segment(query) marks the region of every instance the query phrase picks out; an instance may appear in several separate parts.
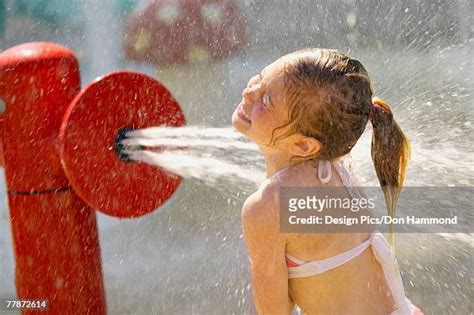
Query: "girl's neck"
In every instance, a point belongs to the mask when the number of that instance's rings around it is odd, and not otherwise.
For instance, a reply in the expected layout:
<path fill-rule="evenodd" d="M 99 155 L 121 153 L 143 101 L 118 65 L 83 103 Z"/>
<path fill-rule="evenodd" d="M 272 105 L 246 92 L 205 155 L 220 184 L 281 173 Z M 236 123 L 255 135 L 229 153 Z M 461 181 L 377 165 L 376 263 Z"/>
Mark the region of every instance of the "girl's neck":
<path fill-rule="evenodd" d="M 284 169 L 289 167 L 300 163 L 305 161 L 305 159 L 297 158 L 293 157 L 290 155 L 281 154 L 283 153 L 276 151 L 261 150 L 263 154 L 266 164 L 266 177 L 269 178 L 276 173 Z M 331 160 L 331 162 L 335 162 L 339 163 L 344 161 L 349 155 L 345 155 Z"/>
<path fill-rule="evenodd" d="M 266 165 L 266 177 L 269 178 L 276 173 L 281 170 L 293 165 L 297 164 L 302 161 L 296 158 L 292 158 L 280 152 L 274 152 L 262 150 L 265 159 Z"/>

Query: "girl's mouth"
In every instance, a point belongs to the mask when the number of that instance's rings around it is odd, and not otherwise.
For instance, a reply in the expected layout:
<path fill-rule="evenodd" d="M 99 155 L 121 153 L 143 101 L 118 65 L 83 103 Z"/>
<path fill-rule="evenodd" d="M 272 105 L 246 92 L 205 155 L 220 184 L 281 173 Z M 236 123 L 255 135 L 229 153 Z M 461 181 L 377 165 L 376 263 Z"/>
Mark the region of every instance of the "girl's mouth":
<path fill-rule="evenodd" d="M 242 105 L 239 105 L 237 112 L 239 118 L 246 122 L 250 124 L 251 122 L 251 120 L 249 116 L 244 112 L 243 107 Z"/>

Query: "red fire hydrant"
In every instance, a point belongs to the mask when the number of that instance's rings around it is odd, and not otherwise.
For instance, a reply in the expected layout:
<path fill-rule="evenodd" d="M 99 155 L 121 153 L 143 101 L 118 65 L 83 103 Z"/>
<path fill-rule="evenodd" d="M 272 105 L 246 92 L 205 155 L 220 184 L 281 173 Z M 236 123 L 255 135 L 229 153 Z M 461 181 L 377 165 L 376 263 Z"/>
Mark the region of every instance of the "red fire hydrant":
<path fill-rule="evenodd" d="M 73 53 L 62 46 L 42 43 L 31 43 L 12 48 L 0 54 L 0 99 L 4 102 L 5 110 L 0 116 L 0 140 L 2 144 L 12 230 L 16 263 L 15 274 L 18 299 L 47 299 L 49 312 L 53 314 L 105 314 L 106 310 L 95 212 L 74 193 L 61 166 L 58 145 L 58 134 L 62 118 L 68 105 L 81 88 L 78 63 Z"/>
<path fill-rule="evenodd" d="M 124 128 L 141 128 L 163 124 L 179 127 L 186 122 L 178 105 L 162 85 L 150 78 L 136 73 L 122 72 L 111 74 L 97 80 L 80 92 L 80 79 L 78 63 L 72 51 L 60 45 L 49 43 L 30 43 L 11 48 L 0 54 L 0 108 L 4 109 L 0 116 L 0 152 L 5 170 L 16 263 L 15 274 L 18 299 L 44 299 L 48 301 L 48 314 L 106 314 L 106 307 L 96 217 L 93 208 L 118 217 L 134 217 L 148 213 L 163 203 L 175 190 L 182 179 L 163 170 L 136 163 L 124 163 L 113 150 L 117 133 Z"/>

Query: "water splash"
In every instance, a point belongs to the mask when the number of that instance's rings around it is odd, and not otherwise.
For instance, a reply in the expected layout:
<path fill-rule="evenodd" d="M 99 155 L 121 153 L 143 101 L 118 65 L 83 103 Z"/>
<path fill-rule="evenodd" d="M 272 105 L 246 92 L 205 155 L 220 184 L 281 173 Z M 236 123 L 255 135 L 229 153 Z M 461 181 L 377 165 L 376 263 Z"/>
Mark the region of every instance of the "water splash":
<path fill-rule="evenodd" d="M 264 169 L 264 162 L 258 147 L 230 128 L 207 128 L 196 126 L 178 128 L 168 127 L 155 127 L 131 131 L 121 143 L 125 148 L 124 152 L 133 160 L 162 168 L 186 178 L 196 178 L 211 186 L 218 188 L 222 185 L 249 192 L 256 189 L 265 178 Z M 127 150 L 126 148 L 135 148 L 141 146 L 145 150 Z"/>

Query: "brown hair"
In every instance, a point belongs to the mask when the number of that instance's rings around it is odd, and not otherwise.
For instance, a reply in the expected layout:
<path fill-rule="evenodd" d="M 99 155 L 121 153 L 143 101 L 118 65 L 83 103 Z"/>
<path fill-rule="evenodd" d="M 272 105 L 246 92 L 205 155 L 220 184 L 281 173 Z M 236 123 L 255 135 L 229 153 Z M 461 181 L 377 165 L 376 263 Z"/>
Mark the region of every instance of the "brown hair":
<path fill-rule="evenodd" d="M 373 127 L 372 148 L 372 157 L 377 176 L 384 194 L 389 215 L 393 217 L 399 194 L 403 185 L 406 169 L 410 154 L 409 142 L 399 126 L 395 121 L 391 110 L 387 103 L 379 99 L 372 100 L 372 89 L 367 71 L 360 62 L 334 50 L 324 49 L 308 49 L 296 52 L 301 55 L 285 65 L 285 102 L 289 105 L 288 124 L 282 127 L 289 126 L 289 134 L 298 133 L 315 138 L 322 144 L 322 148 L 311 159 L 331 160 L 349 153 L 364 131 L 369 118 Z M 391 238 L 393 242 L 393 232 Z"/>

